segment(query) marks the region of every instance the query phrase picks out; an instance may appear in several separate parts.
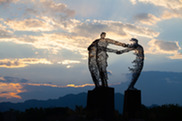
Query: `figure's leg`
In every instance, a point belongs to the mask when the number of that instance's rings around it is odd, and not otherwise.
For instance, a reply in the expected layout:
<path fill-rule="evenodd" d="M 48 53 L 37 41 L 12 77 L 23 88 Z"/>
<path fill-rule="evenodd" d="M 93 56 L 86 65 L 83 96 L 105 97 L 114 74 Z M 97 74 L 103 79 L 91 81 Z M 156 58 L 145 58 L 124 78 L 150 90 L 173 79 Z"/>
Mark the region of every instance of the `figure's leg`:
<path fill-rule="evenodd" d="M 132 75 L 132 80 L 128 88 L 129 89 L 134 90 L 137 88 L 134 88 L 134 86 L 138 79 L 141 73 L 141 71 L 143 67 L 143 61 L 140 63 L 136 63 L 139 61 L 135 60 L 134 61 L 136 62 L 133 62 L 137 64 L 137 68 L 135 69 L 129 69 L 131 70 L 133 74 Z"/>
<path fill-rule="evenodd" d="M 138 73 L 133 73 L 132 77 L 133 75 L 132 80 L 128 88 L 128 90 L 135 90 L 137 88 L 134 88 L 134 86 L 137 81 L 140 74 L 141 73 L 136 72 Z"/>
<path fill-rule="evenodd" d="M 136 82 L 136 80 L 132 80 L 132 81 L 129 86 L 128 89 L 129 90 L 135 90 L 134 86 Z"/>
<path fill-rule="evenodd" d="M 100 76 L 102 82 L 102 86 L 107 87 L 108 87 L 107 80 L 108 79 L 107 72 L 106 67 L 107 69 L 107 57 L 106 57 L 102 55 L 98 57 L 97 62 L 98 67 Z"/>
<path fill-rule="evenodd" d="M 101 79 L 102 83 L 102 86 L 107 87 L 108 87 L 107 78 L 108 80 L 106 68 L 103 67 L 100 72 Z"/>
<path fill-rule="evenodd" d="M 97 78 L 98 77 L 94 71 L 93 73 L 91 72 L 92 79 L 95 85 L 95 87 L 99 87 L 99 82 Z"/>
<path fill-rule="evenodd" d="M 91 59 L 90 57 L 89 61 L 88 65 L 89 63 L 89 68 L 92 78 L 93 81 L 96 87 L 99 87 L 99 71 L 97 66 L 96 59 L 92 58 Z"/>

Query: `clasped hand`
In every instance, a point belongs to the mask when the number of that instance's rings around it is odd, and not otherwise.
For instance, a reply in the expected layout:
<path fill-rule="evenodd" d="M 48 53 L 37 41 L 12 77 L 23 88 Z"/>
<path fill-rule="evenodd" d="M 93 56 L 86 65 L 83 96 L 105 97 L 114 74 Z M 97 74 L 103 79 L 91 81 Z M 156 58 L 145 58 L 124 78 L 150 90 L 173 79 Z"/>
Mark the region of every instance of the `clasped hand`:
<path fill-rule="evenodd" d="M 123 53 L 122 49 L 121 51 L 117 51 L 116 54 L 123 54 Z"/>

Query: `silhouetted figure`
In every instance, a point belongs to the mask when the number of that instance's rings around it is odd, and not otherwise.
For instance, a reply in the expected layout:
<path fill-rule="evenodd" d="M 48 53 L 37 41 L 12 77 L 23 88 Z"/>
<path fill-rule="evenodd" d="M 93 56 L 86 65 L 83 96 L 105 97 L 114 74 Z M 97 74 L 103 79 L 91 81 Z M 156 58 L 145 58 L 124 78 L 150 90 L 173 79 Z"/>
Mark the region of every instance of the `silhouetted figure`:
<path fill-rule="evenodd" d="M 133 37 L 130 41 L 134 42 L 132 43 L 134 44 L 126 44 L 127 49 L 122 50 L 117 52 L 117 54 L 120 54 L 128 52 L 133 50 L 135 51 L 134 54 L 136 55 L 136 59 L 131 63 L 134 63 L 133 68 L 128 67 L 130 68 L 129 69 L 132 73 L 132 80 L 128 88 L 128 90 L 136 90 L 136 88 L 134 88 L 134 86 L 139 77 L 141 72 L 143 68 L 144 60 L 144 51 L 143 47 L 139 44 L 138 45 L 138 40 L 134 38 Z"/>
<path fill-rule="evenodd" d="M 102 32 L 100 36 L 101 38 L 96 40 L 88 47 L 89 53 L 89 68 L 91 75 L 96 87 L 99 87 L 99 79 L 101 79 L 102 85 L 104 87 L 108 87 L 107 80 L 108 79 L 107 72 L 106 67 L 107 69 L 107 59 L 108 57 L 107 52 L 112 52 L 116 53 L 118 51 L 116 50 L 115 50 L 107 48 L 108 45 L 111 44 L 112 44 L 125 47 L 125 44 L 114 40 L 108 39 L 110 38 L 105 38 L 106 34 L 105 32 Z"/>

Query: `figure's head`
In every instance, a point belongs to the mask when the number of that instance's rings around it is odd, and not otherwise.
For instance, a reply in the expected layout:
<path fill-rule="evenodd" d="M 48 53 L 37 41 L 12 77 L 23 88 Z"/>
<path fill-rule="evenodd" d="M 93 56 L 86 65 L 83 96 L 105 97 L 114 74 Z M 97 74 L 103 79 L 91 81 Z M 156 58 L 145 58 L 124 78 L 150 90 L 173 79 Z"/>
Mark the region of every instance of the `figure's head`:
<path fill-rule="evenodd" d="M 106 33 L 104 32 L 103 31 L 100 35 L 101 39 L 104 39 L 106 37 Z"/>
<path fill-rule="evenodd" d="M 134 38 L 130 38 L 132 39 L 130 41 L 134 43 L 138 44 L 138 40 Z"/>

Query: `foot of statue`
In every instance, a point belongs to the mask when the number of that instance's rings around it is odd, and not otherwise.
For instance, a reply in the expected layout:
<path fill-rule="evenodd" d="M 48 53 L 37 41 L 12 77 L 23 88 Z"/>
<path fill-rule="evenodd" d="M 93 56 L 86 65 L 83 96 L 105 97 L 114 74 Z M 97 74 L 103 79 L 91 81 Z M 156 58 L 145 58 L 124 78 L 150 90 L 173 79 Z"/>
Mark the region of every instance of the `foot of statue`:
<path fill-rule="evenodd" d="M 126 90 L 139 90 L 133 87 L 130 87 Z"/>

